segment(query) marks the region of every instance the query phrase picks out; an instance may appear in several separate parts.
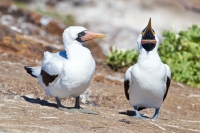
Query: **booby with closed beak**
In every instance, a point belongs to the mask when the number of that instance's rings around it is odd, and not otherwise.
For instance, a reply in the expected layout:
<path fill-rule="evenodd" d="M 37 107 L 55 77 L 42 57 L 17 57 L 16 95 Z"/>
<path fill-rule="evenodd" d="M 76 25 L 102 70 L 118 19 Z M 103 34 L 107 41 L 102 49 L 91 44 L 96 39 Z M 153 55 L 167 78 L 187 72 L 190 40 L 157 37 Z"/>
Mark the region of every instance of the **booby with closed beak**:
<path fill-rule="evenodd" d="M 136 114 L 133 118 L 144 118 L 139 112 L 139 110 L 141 110 L 145 108 L 155 108 L 155 113 L 153 117 L 151 118 L 158 118 L 159 108 L 160 110 L 161 105 L 165 99 L 167 95 L 168 91 L 170 85 L 171 73 L 169 66 L 167 64 L 163 64 L 159 56 L 157 51 L 159 43 L 159 40 L 151 26 L 151 18 L 150 18 L 147 26 L 146 27 L 139 36 L 137 40 L 138 46 L 139 55 L 137 63 L 130 67 L 128 69 L 125 74 L 124 79 L 124 85 L 125 95 L 128 100 L 129 100 L 130 104 L 134 109 Z"/>
<path fill-rule="evenodd" d="M 83 27 L 77 26 L 70 26 L 64 30 L 62 37 L 65 49 L 66 50 L 56 53 L 45 52 L 44 57 L 42 61 L 41 66 L 34 67 L 30 66 L 24 66 L 25 70 L 31 75 L 39 79 L 39 83 L 44 89 L 46 95 L 51 95 L 55 97 L 57 102 L 58 109 L 65 111 L 73 112 L 73 111 L 77 112 L 81 111 L 79 99 L 81 94 L 85 92 L 89 85 L 95 71 L 95 62 L 93 58 L 89 49 L 83 46 L 83 42 L 93 39 L 98 38 L 102 38 L 106 36 L 104 34 L 96 33 L 89 31 Z M 71 108 L 65 107 L 60 103 L 60 99 L 67 98 L 65 97 L 72 96 L 76 97 L 75 106 Z"/>

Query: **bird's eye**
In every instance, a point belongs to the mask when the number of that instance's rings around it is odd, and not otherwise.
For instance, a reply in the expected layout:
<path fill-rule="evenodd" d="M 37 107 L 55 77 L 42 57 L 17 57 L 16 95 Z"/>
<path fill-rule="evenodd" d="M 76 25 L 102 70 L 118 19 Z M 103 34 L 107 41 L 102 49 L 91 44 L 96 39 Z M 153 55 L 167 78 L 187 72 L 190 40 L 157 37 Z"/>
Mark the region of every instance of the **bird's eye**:
<path fill-rule="evenodd" d="M 143 35 L 144 35 L 144 32 L 140 33 Z"/>
<path fill-rule="evenodd" d="M 78 33 L 78 37 L 81 37 L 86 35 L 85 31 L 81 31 L 83 32 Z"/>
<path fill-rule="evenodd" d="M 144 34 L 146 30 L 146 27 L 142 32 L 141 34 L 144 35 Z"/>
<path fill-rule="evenodd" d="M 81 33 L 78 33 L 78 37 L 81 37 L 82 36 Z"/>
<path fill-rule="evenodd" d="M 155 32 L 152 28 L 152 32 L 154 36 L 155 34 Z"/>

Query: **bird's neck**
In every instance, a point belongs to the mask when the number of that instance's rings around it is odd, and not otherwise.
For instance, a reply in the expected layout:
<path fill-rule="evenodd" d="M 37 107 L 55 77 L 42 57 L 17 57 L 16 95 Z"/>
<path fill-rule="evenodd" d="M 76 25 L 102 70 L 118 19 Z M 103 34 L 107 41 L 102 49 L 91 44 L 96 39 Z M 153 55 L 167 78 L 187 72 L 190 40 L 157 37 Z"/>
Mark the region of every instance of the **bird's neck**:
<path fill-rule="evenodd" d="M 155 51 L 151 51 L 147 52 L 146 50 L 142 50 L 139 55 L 138 60 L 137 62 L 140 69 L 150 72 L 154 72 L 157 71 L 157 70 L 160 66 L 162 63 L 160 58 L 156 50 Z"/>
<path fill-rule="evenodd" d="M 138 60 L 139 63 L 139 61 L 148 60 L 160 60 L 160 58 L 157 52 L 157 50 L 147 51 L 144 49 L 140 49 L 139 53 L 140 51 L 139 55 Z"/>
<path fill-rule="evenodd" d="M 84 57 L 88 55 L 91 55 L 91 53 L 88 48 L 81 46 L 83 45 L 76 43 L 78 42 L 73 42 L 73 43 L 65 45 L 65 50 L 67 54 L 68 59 L 75 59 Z"/>

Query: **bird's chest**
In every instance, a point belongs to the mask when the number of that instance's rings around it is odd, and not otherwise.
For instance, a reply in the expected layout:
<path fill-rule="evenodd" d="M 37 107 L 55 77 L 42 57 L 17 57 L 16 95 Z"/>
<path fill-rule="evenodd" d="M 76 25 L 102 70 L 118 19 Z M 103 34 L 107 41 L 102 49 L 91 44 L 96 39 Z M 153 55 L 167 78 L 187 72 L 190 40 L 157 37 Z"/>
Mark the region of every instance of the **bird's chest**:
<path fill-rule="evenodd" d="M 155 90 L 158 93 L 160 93 L 160 91 L 163 91 L 164 85 L 165 75 L 165 71 L 166 71 L 164 67 L 165 66 L 160 63 L 155 63 L 151 62 L 153 63 L 147 65 L 145 64 L 140 64 L 135 68 L 133 69 L 132 74 L 133 72 L 132 78 L 133 76 L 133 84 L 134 88 L 139 88 L 139 89 L 144 91 L 153 92 L 155 93 Z"/>
<path fill-rule="evenodd" d="M 74 88 L 88 84 L 91 80 L 95 71 L 95 62 L 93 58 L 91 57 L 87 57 L 89 58 L 84 58 L 77 60 L 73 60 L 69 62 L 71 63 L 66 63 L 66 65 L 64 65 L 63 72 L 61 76 L 62 80 L 62 83 L 69 88 Z"/>
<path fill-rule="evenodd" d="M 162 66 L 158 67 L 151 68 L 147 69 L 149 67 L 142 68 L 137 66 L 133 68 L 132 73 L 132 80 L 130 92 L 130 101 L 132 105 L 136 105 L 146 107 L 160 107 L 164 95 L 165 85 L 165 80 L 164 82 L 165 76 L 165 70 Z"/>

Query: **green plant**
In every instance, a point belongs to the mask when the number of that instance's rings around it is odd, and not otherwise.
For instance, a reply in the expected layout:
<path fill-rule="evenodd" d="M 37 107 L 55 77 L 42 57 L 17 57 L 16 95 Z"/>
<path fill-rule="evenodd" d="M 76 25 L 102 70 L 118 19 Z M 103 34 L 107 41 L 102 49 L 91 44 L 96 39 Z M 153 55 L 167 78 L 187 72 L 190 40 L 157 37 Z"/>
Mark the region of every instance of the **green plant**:
<path fill-rule="evenodd" d="M 114 47 L 113 46 L 110 52 L 107 56 L 106 63 L 108 65 L 114 70 L 116 71 L 121 68 L 126 67 L 133 65 L 133 63 L 137 61 L 138 55 L 138 54 L 137 50 L 126 50 L 128 51 L 117 49 Z"/>
<path fill-rule="evenodd" d="M 64 23 L 69 26 L 75 25 L 75 19 L 73 15 L 69 14 L 67 15 L 61 14 L 55 11 L 53 11 L 47 8 L 45 9 L 38 8 L 36 9 L 32 8 L 27 4 L 22 1 L 14 0 L 13 3 L 14 4 L 18 7 L 22 9 L 28 10 L 34 12 L 35 12 L 43 16 L 48 16 L 48 17 L 62 21 Z"/>
<path fill-rule="evenodd" d="M 172 73 L 172 78 L 176 81 L 186 83 L 187 85 L 200 88 L 200 29 L 197 25 L 193 25 L 193 26 L 189 28 L 185 31 L 181 31 L 177 33 L 166 30 L 162 33 L 165 38 L 161 44 L 160 45 L 158 50 L 162 61 L 170 66 Z"/>
<path fill-rule="evenodd" d="M 37 9 L 36 12 L 41 15 L 43 16 L 47 16 L 51 18 L 53 18 L 59 20 L 60 20 L 66 24 L 66 25 L 71 26 L 75 24 L 75 20 L 74 16 L 69 14 L 70 15 L 66 15 L 60 14 L 54 11 L 48 10 Z"/>

